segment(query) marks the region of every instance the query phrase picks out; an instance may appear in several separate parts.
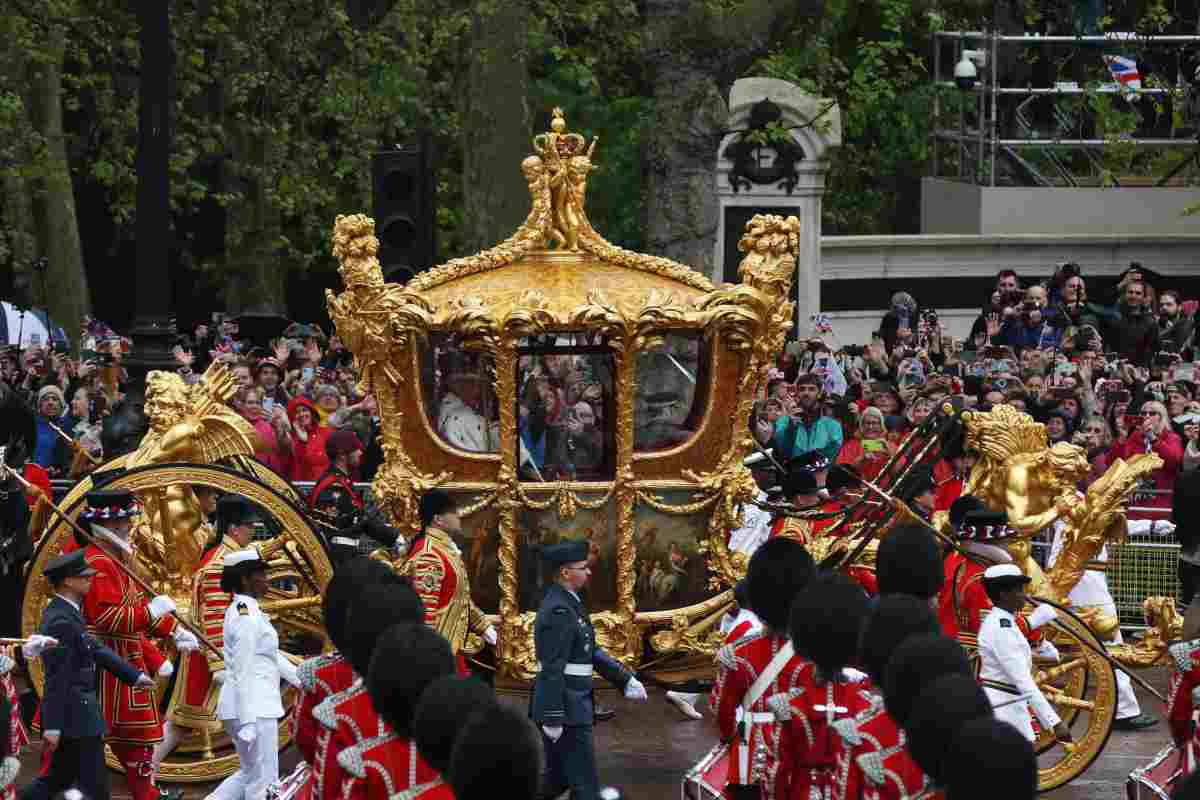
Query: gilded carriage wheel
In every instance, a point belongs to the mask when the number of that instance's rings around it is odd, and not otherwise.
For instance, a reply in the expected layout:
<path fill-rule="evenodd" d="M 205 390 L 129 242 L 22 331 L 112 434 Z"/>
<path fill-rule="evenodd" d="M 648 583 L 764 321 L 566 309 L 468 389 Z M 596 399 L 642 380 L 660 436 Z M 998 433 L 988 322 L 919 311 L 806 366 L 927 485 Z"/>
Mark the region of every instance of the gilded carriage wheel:
<path fill-rule="evenodd" d="M 1065 630 L 1054 638 L 1062 659 L 1055 665 L 1035 665 L 1035 677 L 1041 689 L 1071 729 L 1074 744 L 1070 749 L 1055 743 L 1051 732 L 1042 730 L 1034 747 L 1038 755 L 1039 775 L 1038 790 L 1043 792 L 1058 788 L 1082 774 L 1101 753 L 1110 735 L 1116 711 L 1117 691 L 1115 673 L 1112 666 L 1096 649 L 1104 653 L 1103 645 L 1079 618 L 1072 614 L 1060 612 L 1057 622 Z"/>
<path fill-rule="evenodd" d="M 269 560 L 272 589 L 264 602 L 290 600 L 294 608 L 273 617 L 280 630 L 324 638 L 319 606 L 320 597 L 334 570 L 319 536 L 312 528 L 292 492 L 284 495 L 269 483 L 228 467 L 192 464 L 146 466 L 125 472 L 105 483 L 106 488 L 123 489 L 139 492 L 179 484 L 209 486 L 245 497 L 274 518 L 289 539 L 288 553 L 277 552 Z M 162 766 L 162 778 L 168 782 L 205 782 L 221 779 L 238 769 L 238 758 L 223 731 L 192 732 Z M 25 636 L 36 631 L 43 610 L 50 597 L 49 586 L 41 574 L 46 563 L 60 552 L 63 545 L 71 536 L 71 529 L 55 515 L 31 562 L 22 602 L 22 629 Z M 70 491 L 60 506 L 72 519 L 77 518 L 92 482 L 86 479 Z M 44 678 L 40 660 L 30 662 L 30 675 L 35 688 L 41 694 Z M 280 720 L 280 748 L 286 747 L 290 740 L 286 717 Z M 120 770 L 120 765 L 108 751 L 106 761 L 112 769 Z M 293 690 L 284 693 L 285 709 L 295 700 Z M 281 645 L 286 645 L 289 637 L 281 636 Z"/>

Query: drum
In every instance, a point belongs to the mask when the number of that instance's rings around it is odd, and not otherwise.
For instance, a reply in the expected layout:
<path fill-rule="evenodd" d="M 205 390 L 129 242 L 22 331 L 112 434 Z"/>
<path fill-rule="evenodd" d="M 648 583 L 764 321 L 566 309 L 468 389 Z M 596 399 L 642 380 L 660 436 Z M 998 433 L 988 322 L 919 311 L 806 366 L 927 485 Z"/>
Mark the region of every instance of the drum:
<path fill-rule="evenodd" d="M 1185 749 L 1169 745 L 1156 754 L 1149 763 L 1132 771 L 1127 779 L 1126 788 L 1128 800 L 1170 800 L 1175 790 L 1189 774 L 1189 760 Z M 1195 747 L 1194 741 L 1188 746 Z"/>
<path fill-rule="evenodd" d="M 309 781 L 310 767 L 307 763 L 302 761 L 289 775 L 271 784 L 268 788 L 266 794 L 267 800 L 294 800 Z"/>
<path fill-rule="evenodd" d="M 730 744 L 722 743 L 712 748 L 702 759 L 685 774 L 681 787 L 683 800 L 721 800 L 728 780 L 731 754 Z"/>

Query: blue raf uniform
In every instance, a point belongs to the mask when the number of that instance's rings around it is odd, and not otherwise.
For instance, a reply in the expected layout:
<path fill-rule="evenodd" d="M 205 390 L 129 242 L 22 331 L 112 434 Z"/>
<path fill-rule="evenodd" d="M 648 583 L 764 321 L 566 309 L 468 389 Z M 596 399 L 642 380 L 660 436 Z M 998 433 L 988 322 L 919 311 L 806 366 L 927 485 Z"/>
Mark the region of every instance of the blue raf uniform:
<path fill-rule="evenodd" d="M 109 800 L 108 772 L 104 761 L 103 738 L 107 728 L 97 696 L 97 666 L 107 670 L 127 684 L 137 685 L 142 674 L 87 632 L 86 624 L 80 608 L 62 595 L 55 595 L 45 609 L 39 632 L 57 640 L 57 645 L 44 651 L 45 682 L 41 710 L 41 725 L 46 734 L 59 733 L 59 743 L 51 758 L 49 768 L 21 792 L 21 800 L 46 800 L 75 785 L 91 800 Z M 51 560 L 43 572 L 53 583 L 68 577 L 94 575 L 96 571 L 87 565 L 83 549 Z"/>
<path fill-rule="evenodd" d="M 645 699 L 644 689 L 631 672 L 596 645 L 594 629 L 580 598 L 557 583 L 551 583 L 547 589 L 535 621 L 535 646 L 540 669 L 533 686 L 530 715 L 542 732 L 547 771 L 545 796 L 553 797 L 570 787 L 572 800 L 595 800 L 600 790 L 593 747 L 593 669 L 632 698 Z M 589 550 L 587 541 L 571 541 L 544 547 L 543 556 L 554 575 L 563 564 L 587 561 Z M 561 734 L 552 739 L 551 734 L 561 728 Z"/>

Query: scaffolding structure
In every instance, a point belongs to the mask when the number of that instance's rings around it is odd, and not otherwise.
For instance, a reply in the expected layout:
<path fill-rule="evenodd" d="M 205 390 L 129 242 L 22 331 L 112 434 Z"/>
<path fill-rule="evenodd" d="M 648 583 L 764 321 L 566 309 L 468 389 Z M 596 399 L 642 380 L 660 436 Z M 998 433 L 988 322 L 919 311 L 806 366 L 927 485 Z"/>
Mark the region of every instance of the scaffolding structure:
<path fill-rule="evenodd" d="M 1052 186 L 1062 185 L 1044 174 L 1020 151 L 1034 148 L 1067 187 L 1079 185 L 1061 153 L 1069 149 L 1081 152 L 1089 165 L 1100 166 L 1099 151 L 1112 146 L 1115 140 L 1100 138 L 1075 138 L 1039 135 L 1025 111 L 1036 97 L 1106 94 L 1179 97 L 1183 91 L 1197 91 L 1200 87 L 1180 86 L 1174 88 L 1150 87 L 1135 89 L 1115 83 L 1086 87 L 1070 82 L 1061 82 L 1052 87 L 1002 86 L 998 68 L 1000 47 L 1013 44 L 1040 45 L 1065 44 L 1140 47 L 1151 45 L 1200 45 L 1200 35 L 1168 35 L 1154 36 L 1124 33 L 1090 36 L 1038 35 L 1007 35 L 989 31 L 946 31 L 934 33 L 933 74 L 934 85 L 932 140 L 932 176 L 996 187 L 998 159 L 1002 158 L 1031 185 Z M 987 58 L 972 88 L 964 90 L 944 75 L 943 47 L 948 41 L 954 44 L 954 57 L 950 65 L 950 75 L 966 50 L 982 50 Z M 1195 133 L 1185 138 L 1123 137 L 1117 140 L 1122 146 L 1155 147 L 1187 147 L 1195 150 L 1158 182 L 1163 184 L 1191 162 L 1200 163 L 1200 144 Z M 967 111 L 968 103 L 959 104 L 957 129 L 942 126 L 943 98 L 940 90 L 950 88 L 973 99 L 975 110 L 972 120 Z M 1014 125 L 1024 136 L 1003 137 L 1000 128 L 1000 104 L 1002 98 L 1024 97 L 1011 112 Z M 958 152 L 958 175 L 943 174 L 938 143 L 953 142 Z M 1056 105 L 1054 111 L 1059 131 L 1077 126 Z M 974 171 L 967 167 L 974 160 Z"/>

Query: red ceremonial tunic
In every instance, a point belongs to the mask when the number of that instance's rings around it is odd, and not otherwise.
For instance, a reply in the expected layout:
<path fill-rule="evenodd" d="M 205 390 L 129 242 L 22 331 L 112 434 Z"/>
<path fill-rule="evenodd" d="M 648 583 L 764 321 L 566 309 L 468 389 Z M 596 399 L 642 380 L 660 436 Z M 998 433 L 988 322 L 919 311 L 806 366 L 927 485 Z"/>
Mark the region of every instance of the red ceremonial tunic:
<path fill-rule="evenodd" d="M 361 679 L 357 678 L 351 687 L 328 697 L 314 708 L 313 716 L 331 734 L 326 748 L 329 756 L 323 764 L 313 766 L 323 768 L 323 773 L 319 778 L 321 790 L 319 795 L 313 794 L 321 800 L 338 800 L 342 795 L 343 784 L 349 777 L 336 758 L 342 751 L 365 740 L 381 736 L 390 732 L 383 720 L 376 712 Z"/>
<path fill-rule="evenodd" d="M 835 781 L 835 767 L 845 751 L 857 738 L 855 718 L 878 702 L 868 689 L 869 683 L 830 682 L 819 686 L 812 670 L 805 673 L 806 682 L 767 700 L 778 721 L 777 771 L 774 782 L 774 797 L 778 800 L 809 800 L 814 797 L 827 798 L 833 790 Z"/>
<path fill-rule="evenodd" d="M 392 800 L 456 800 L 452 788 L 439 777 L 430 783 L 416 786 L 409 789 L 392 798 Z"/>
<path fill-rule="evenodd" d="M 0 724 L 8 724 L 8 750 L 0 753 L 0 800 L 15 800 L 16 794 L 15 780 L 20 768 L 19 762 L 15 760 L 29 740 L 21 721 L 20 704 L 11 673 L 15 663 L 11 658 L 0 654 L 0 692 L 9 704 L 10 711 L 8 720 L 0 720 Z"/>
<path fill-rule="evenodd" d="M 1194 729 L 1193 717 L 1198 708 L 1192 693 L 1200 684 L 1200 638 L 1174 643 L 1168 648 L 1174 667 L 1169 685 L 1167 704 L 1167 715 L 1170 731 L 1175 744 L 1179 747 L 1200 745 L 1200 737 Z"/>
<path fill-rule="evenodd" d="M 907 751 L 905 733 L 886 712 L 881 700 L 876 698 L 872 706 L 860 713 L 855 719 L 858 741 L 839 753 L 833 800 L 914 800 L 927 797 L 933 786 Z"/>
<path fill-rule="evenodd" d="M 85 552 L 86 562 L 97 572 L 82 606 L 90 631 L 96 634 L 102 643 L 141 672 L 153 677 L 163 660 L 161 654 L 147 639 L 147 634 L 158 637 L 169 635 L 175 630 L 176 620 L 170 614 L 154 620 L 142 593 L 111 559 L 94 545 L 89 545 Z M 116 744 L 151 745 L 162 739 L 162 721 L 154 689 L 128 686 L 104 669 L 99 676 L 99 698 L 109 730 L 105 741 Z"/>
<path fill-rule="evenodd" d="M 400 574 L 410 578 L 423 603 L 426 623 L 447 640 L 456 656 L 460 674 L 469 674 L 462 653 L 469 631 L 482 635 L 490 625 L 485 616 L 472 601 L 467 571 L 458 548 L 445 532 L 431 527 L 419 538 L 400 570 Z"/>
<path fill-rule="evenodd" d="M 334 653 L 319 656 L 304 662 L 298 667 L 298 675 L 301 686 L 301 694 L 293 709 L 292 729 L 294 741 L 305 759 L 312 767 L 298 800 L 321 796 L 324 788 L 323 778 L 332 763 L 332 769 L 337 770 L 336 760 L 337 754 L 329 746 L 333 731 L 318 722 L 314 714 L 316 707 L 333 695 L 348 689 L 354 684 L 354 673 L 348 662 L 341 655 Z"/>
<path fill-rule="evenodd" d="M 985 616 L 993 607 L 982 581 L 986 567 L 967 558 L 961 553 L 953 552 L 944 560 L 945 582 L 939 596 L 938 613 L 942 629 L 948 637 L 955 638 L 965 646 L 974 648 L 979 629 Z M 1017 625 L 1032 645 L 1037 645 L 1042 639 L 1040 632 L 1031 630 L 1023 613 L 1017 616 Z"/>
<path fill-rule="evenodd" d="M 398 794 L 439 780 L 439 775 L 419 756 L 415 743 L 399 736 L 389 729 L 386 734 L 364 740 L 338 754 L 338 762 L 347 776 L 342 785 L 341 800 L 394 800 Z"/>
<path fill-rule="evenodd" d="M 764 630 L 735 644 L 722 647 L 717 654 L 718 670 L 712 697 L 717 711 L 717 723 L 722 740 L 732 740 L 738 728 L 737 712 L 747 692 L 778 651 L 787 643 L 786 638 L 774 636 Z M 772 800 L 777 766 L 777 726 L 774 721 L 757 722 L 751 727 L 749 745 L 751 770 L 747 780 L 740 776 L 736 740 L 730 750 L 729 783 L 761 783 L 767 800 Z M 751 713 L 771 715 L 768 699 L 806 684 L 811 680 L 812 664 L 798 656 L 793 656 L 763 694 L 751 707 Z"/>
<path fill-rule="evenodd" d="M 224 661 L 205 647 L 181 654 L 181 667 L 172 704 L 167 716 L 171 721 L 188 727 L 216 729 L 212 724 L 216 717 L 216 706 L 219 695 L 218 688 L 213 685 L 212 674 L 225 668 Z M 232 597 L 220 587 L 224 556 L 230 551 L 241 549 L 235 540 L 225 536 L 220 543 L 203 554 L 192 581 L 192 597 L 193 619 L 197 619 L 206 637 L 223 653 L 224 618 Z"/>

